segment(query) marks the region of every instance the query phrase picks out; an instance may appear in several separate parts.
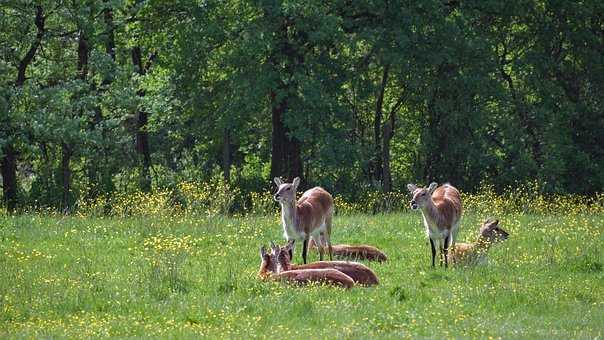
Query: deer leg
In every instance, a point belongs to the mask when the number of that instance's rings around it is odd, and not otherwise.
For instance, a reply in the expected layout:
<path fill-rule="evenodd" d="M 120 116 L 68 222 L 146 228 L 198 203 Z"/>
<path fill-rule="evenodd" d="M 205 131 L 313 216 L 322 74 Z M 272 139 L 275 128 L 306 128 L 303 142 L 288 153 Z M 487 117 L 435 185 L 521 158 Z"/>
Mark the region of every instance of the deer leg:
<path fill-rule="evenodd" d="M 307 262 L 307 252 L 309 239 L 307 238 L 305 238 L 303 242 L 303 247 L 302 251 L 303 263 L 306 264 Z"/>
<path fill-rule="evenodd" d="M 444 249 L 443 253 L 444 257 L 444 265 L 446 269 L 448 266 L 448 250 L 449 242 L 451 238 L 451 235 L 449 235 L 445 238 L 443 248 Z"/>
<path fill-rule="evenodd" d="M 326 232 L 322 235 L 325 240 L 327 244 L 329 254 L 329 258 L 331 262 L 333 259 L 332 252 L 333 254 L 333 252 L 331 240 L 331 234 L 332 220 L 332 216 L 330 215 L 326 220 L 325 222 L 326 226 Z"/>
<path fill-rule="evenodd" d="M 443 256 L 444 252 L 442 243 L 442 239 L 438 241 L 439 255 L 439 264 L 442 268 L 443 264 Z"/>
<path fill-rule="evenodd" d="M 324 249 L 322 240 L 320 235 L 316 237 L 313 237 L 313 240 L 318 247 L 320 261 L 323 261 L 324 253 Z"/>
<path fill-rule="evenodd" d="M 431 251 L 432 255 L 432 267 L 435 267 L 435 261 L 436 251 L 434 243 L 434 241 L 430 238 Z"/>

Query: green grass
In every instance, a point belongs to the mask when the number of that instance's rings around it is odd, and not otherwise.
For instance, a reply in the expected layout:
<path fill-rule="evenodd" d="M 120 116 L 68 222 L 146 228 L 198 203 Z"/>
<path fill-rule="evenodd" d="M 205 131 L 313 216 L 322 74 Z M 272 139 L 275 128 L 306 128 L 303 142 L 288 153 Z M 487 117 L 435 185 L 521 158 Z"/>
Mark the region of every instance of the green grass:
<path fill-rule="evenodd" d="M 509 240 L 492 248 L 488 265 L 447 270 L 429 267 L 430 255 L 418 212 L 387 215 L 337 216 L 334 222 L 334 243 L 365 243 L 377 246 L 388 254 L 390 260 L 384 264 L 368 263 L 381 279 L 380 286 L 347 290 L 329 287 L 292 287 L 279 283 L 258 281 L 256 275 L 260 261 L 257 248 L 271 240 L 283 242 L 278 217 L 202 218 L 183 217 L 115 218 L 54 217 L 33 215 L 0 218 L 0 338 L 40 337 L 139 336 L 196 338 L 200 336 L 235 338 L 259 337 L 364 338 L 372 336 L 395 338 L 411 336 L 565 338 L 602 338 L 604 327 L 604 216 L 600 214 L 540 215 L 499 215 L 502 227 L 511 233 Z M 459 240 L 474 239 L 482 216 L 465 215 Z M 311 259 L 317 259 L 317 252 L 311 252 Z M 300 261 L 299 248 L 294 261 Z"/>

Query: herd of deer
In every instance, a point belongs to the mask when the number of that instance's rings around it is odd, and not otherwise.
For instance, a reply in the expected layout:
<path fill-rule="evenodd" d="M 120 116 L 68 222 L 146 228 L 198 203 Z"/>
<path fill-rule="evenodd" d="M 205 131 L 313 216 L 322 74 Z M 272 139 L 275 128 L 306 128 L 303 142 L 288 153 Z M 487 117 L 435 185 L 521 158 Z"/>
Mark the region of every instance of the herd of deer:
<path fill-rule="evenodd" d="M 284 183 L 279 177 L 274 180 L 278 188 L 274 198 L 281 205 L 281 216 L 286 246 L 277 246 L 271 241 L 270 253 L 263 245 L 260 249 L 261 265 L 258 275 L 261 279 L 281 280 L 298 284 L 323 283 L 350 288 L 356 284 L 368 286 L 378 284 L 378 278 L 374 271 L 361 263 L 348 261 L 333 261 L 333 256 L 382 262 L 387 260 L 387 256 L 377 248 L 369 245 L 332 245 L 330 238 L 334 208 L 333 197 L 320 186 L 308 190 L 296 201 L 296 193 L 300 182 L 300 178 L 295 178 L 292 183 Z M 410 205 L 413 210 L 421 209 L 425 230 L 430 242 L 432 257 L 432 266 L 435 266 L 436 252 L 438 248 L 440 265 L 447 267 L 449 263 L 458 264 L 473 264 L 486 260 L 486 253 L 493 243 L 507 239 L 508 233 L 499 227 L 499 221 L 488 219 L 480 226 L 478 239 L 473 243 L 455 243 L 463 210 L 459 191 L 448 183 L 438 187 L 436 183 L 432 183 L 425 189 L 410 183 L 407 187 L 412 196 Z M 299 265 L 292 264 L 295 241 L 302 241 L 302 252 L 303 264 Z M 307 264 L 307 252 L 309 247 L 318 249 L 320 261 Z M 326 246 L 329 256 L 329 261 L 323 261 Z"/>

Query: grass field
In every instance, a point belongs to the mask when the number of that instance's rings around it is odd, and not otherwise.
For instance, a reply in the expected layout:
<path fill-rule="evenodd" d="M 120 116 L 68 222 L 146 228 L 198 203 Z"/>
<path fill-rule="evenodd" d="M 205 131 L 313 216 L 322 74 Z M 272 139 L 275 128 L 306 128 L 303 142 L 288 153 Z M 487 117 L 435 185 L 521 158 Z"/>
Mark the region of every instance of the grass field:
<path fill-rule="evenodd" d="M 597 213 L 542 215 L 507 214 L 499 217 L 502 227 L 511 233 L 509 240 L 492 248 L 488 265 L 454 269 L 430 268 L 429 250 L 418 213 L 336 216 L 333 237 L 334 243 L 365 243 L 378 246 L 388 254 L 390 260 L 384 264 L 368 263 L 381 279 L 380 286 L 348 290 L 321 286 L 298 288 L 274 282 L 259 282 L 256 277 L 260 260 L 257 249 L 271 240 L 283 241 L 278 217 L 230 217 L 196 218 L 188 217 L 94 218 L 29 215 L 0 217 L 0 338 L 43 337 L 139 336 L 193 338 L 204 336 L 226 338 L 270 337 L 353 338 L 374 336 L 393 338 L 418 336 L 451 337 L 601 338 L 604 331 L 604 215 Z M 474 239 L 480 222 L 485 216 L 469 213 L 463 219 L 460 240 Z M 318 258 L 316 252 L 311 252 L 311 260 Z M 300 261 L 298 250 L 294 261 Z"/>

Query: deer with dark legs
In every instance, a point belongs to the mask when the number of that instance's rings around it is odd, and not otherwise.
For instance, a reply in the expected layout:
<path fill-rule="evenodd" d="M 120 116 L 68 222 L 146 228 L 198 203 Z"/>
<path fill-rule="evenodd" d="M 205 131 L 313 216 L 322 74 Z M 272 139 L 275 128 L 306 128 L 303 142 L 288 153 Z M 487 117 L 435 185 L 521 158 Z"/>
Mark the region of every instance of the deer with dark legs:
<path fill-rule="evenodd" d="M 335 269 L 313 269 L 293 270 L 277 272 L 277 265 L 275 260 L 272 255 L 267 252 L 263 245 L 260 249 L 261 264 L 258 277 L 264 280 L 271 280 L 284 281 L 302 285 L 313 283 L 323 283 L 338 286 L 345 288 L 350 288 L 354 286 L 354 282 L 352 278 L 342 272 Z"/>
<path fill-rule="evenodd" d="M 284 233 L 284 237 L 288 241 L 292 240 L 303 241 L 302 251 L 303 263 L 307 264 L 307 258 L 308 242 L 312 238 L 318 246 L 320 260 L 323 260 L 324 250 L 325 244 L 321 243 L 324 239 L 328 249 L 330 261 L 332 259 L 331 232 L 333 212 L 334 210 L 333 198 L 327 191 L 320 187 L 315 187 L 304 192 L 300 199 L 296 201 L 296 192 L 300 182 L 300 178 L 296 177 L 292 183 L 285 183 L 279 178 L 275 177 L 274 181 L 278 188 L 274 198 L 281 205 L 281 216 Z M 293 258 L 293 249 L 290 255 Z"/>
<path fill-rule="evenodd" d="M 407 187 L 413 197 L 410 203 L 411 208 L 415 210 L 420 209 L 422 213 L 426 233 L 429 238 L 432 255 L 432 266 L 435 266 L 436 249 L 438 249 L 440 254 L 439 258 L 441 267 L 444 259 L 445 269 L 448 265 L 448 249 L 455 244 L 456 236 L 459 229 L 459 225 L 462 213 L 462 204 L 459 191 L 454 187 L 449 184 L 445 184 L 437 188 L 437 183 L 432 182 L 427 189 L 418 187 L 414 184 L 408 184 Z"/>
<path fill-rule="evenodd" d="M 371 269 L 361 263 L 345 261 L 321 261 L 308 264 L 299 265 L 291 264 L 290 251 L 294 248 L 294 240 L 288 242 L 285 246 L 280 247 L 271 242 L 272 253 L 272 257 L 276 262 L 276 266 L 274 269 L 279 273 L 292 270 L 321 269 L 336 269 L 351 277 L 355 283 L 363 285 L 375 285 L 379 283 L 377 276 Z"/>
<path fill-rule="evenodd" d="M 456 243 L 451 251 L 450 258 L 454 264 L 474 264 L 481 263 L 486 261 L 486 255 L 491 246 L 496 243 L 506 240 L 508 238 L 509 234 L 499 226 L 499 221 L 488 219 L 482 223 L 479 232 L 479 238 L 473 243 Z"/>

